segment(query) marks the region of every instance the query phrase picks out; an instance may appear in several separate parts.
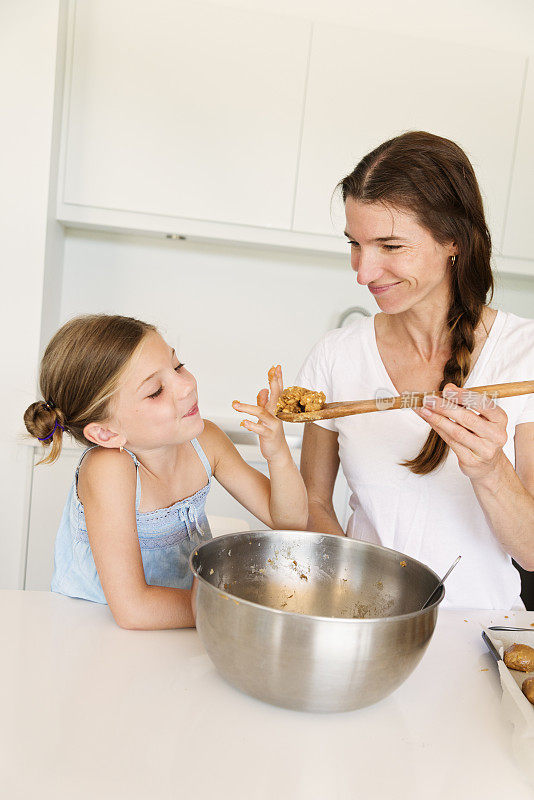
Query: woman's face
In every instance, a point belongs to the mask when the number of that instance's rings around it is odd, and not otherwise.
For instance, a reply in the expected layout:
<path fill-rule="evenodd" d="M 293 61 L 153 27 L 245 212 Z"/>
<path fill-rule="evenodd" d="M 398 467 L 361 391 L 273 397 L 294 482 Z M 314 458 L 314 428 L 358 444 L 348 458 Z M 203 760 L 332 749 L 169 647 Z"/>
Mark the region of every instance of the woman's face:
<path fill-rule="evenodd" d="M 393 314 L 406 311 L 426 300 L 430 305 L 446 302 L 449 294 L 450 276 L 450 258 L 458 252 L 453 242 L 443 245 L 437 242 L 429 231 L 420 225 L 413 214 L 407 210 L 402 211 L 379 203 L 365 203 L 348 197 L 346 203 L 346 235 L 351 245 L 351 265 L 357 276 L 358 283 L 369 288 L 381 310 L 386 313 Z"/>

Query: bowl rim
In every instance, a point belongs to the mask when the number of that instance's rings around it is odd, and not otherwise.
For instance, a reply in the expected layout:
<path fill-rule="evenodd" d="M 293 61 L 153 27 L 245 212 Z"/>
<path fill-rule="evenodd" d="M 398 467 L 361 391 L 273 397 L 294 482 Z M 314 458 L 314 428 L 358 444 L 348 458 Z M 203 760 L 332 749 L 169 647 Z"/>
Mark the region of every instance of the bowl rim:
<path fill-rule="evenodd" d="M 429 566 L 418 560 L 399 551 L 369 542 L 320 532 L 311 531 L 272 529 L 261 529 L 259 530 L 239 531 L 215 537 L 201 544 L 192 551 L 188 561 L 190 569 L 196 579 L 226 599 L 230 599 L 238 605 L 243 604 L 277 614 L 281 614 L 297 618 L 342 623 L 370 623 L 378 621 L 391 622 L 410 619 L 436 609 L 445 597 L 445 588 L 443 584 L 437 599 L 427 607 L 409 613 L 386 617 L 371 617 L 359 618 L 335 617 L 307 614 L 275 608 L 239 597 L 224 589 L 220 589 L 209 582 L 193 568 L 193 560 L 201 549 L 210 545 L 213 541 L 222 542 L 238 535 L 244 537 L 248 535 L 259 534 L 270 535 L 274 533 L 299 533 L 338 539 L 342 538 L 347 541 L 356 543 L 361 546 L 379 549 L 416 563 L 433 574 L 438 583 L 442 580 Z"/>

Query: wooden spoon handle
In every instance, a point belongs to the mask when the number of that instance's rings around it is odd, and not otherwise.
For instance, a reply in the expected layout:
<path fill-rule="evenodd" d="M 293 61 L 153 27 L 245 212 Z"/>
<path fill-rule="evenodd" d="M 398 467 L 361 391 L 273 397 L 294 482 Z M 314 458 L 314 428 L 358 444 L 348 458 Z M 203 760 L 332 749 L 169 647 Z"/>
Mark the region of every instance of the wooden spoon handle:
<path fill-rule="evenodd" d="M 377 411 L 419 407 L 423 405 L 424 398 L 430 396 L 443 396 L 442 392 L 407 392 L 400 396 L 394 397 L 388 396 L 367 400 L 348 402 L 339 402 L 326 404 L 321 410 L 301 413 L 278 412 L 277 417 L 283 421 L 292 422 L 309 422 L 342 417 L 352 415 Z M 486 394 L 492 399 L 516 396 L 534 393 L 534 380 L 464 388 L 464 391 Z"/>

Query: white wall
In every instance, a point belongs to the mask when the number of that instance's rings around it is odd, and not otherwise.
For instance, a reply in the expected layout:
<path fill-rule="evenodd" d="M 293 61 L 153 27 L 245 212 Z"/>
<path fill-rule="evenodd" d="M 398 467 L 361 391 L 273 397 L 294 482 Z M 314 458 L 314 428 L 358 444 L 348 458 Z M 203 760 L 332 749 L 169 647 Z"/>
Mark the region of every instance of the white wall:
<path fill-rule="evenodd" d="M 20 585 L 24 549 L 30 450 L 20 446 L 23 411 L 36 397 L 35 383 L 41 336 L 43 292 L 49 292 L 45 280 L 48 243 L 53 248 L 49 251 L 48 276 L 54 274 L 56 298 L 59 294 L 60 274 L 54 269 L 61 257 L 62 231 L 52 218 L 49 192 L 51 155 L 53 148 L 55 87 L 58 64 L 58 35 L 63 3 L 59 0 L 2 0 L 0 7 L 0 102 L 2 110 L 2 124 L 0 128 L 0 150 L 2 185 L 0 196 L 0 241 L 2 285 L 2 314 L 0 318 L 0 346 L 2 423 L 0 427 L 0 588 L 14 588 Z M 48 328 L 58 323 L 49 316 Z"/>

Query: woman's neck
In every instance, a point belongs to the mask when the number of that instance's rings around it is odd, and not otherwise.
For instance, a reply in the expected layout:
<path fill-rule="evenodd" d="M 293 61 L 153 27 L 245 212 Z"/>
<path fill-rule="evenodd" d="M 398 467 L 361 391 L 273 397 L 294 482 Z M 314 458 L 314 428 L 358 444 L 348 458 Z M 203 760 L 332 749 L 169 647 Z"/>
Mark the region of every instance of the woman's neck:
<path fill-rule="evenodd" d="M 441 292 L 433 297 L 428 297 L 411 308 L 396 314 L 379 314 L 377 320 L 379 324 L 379 328 L 384 336 L 407 348 L 425 363 L 433 362 L 438 357 L 450 349 L 451 336 L 447 321 L 450 304 L 450 299 L 448 293 Z"/>
<path fill-rule="evenodd" d="M 448 305 L 435 304 L 424 308 L 419 305 L 404 312 L 388 315 L 380 313 L 377 317 L 378 324 L 377 329 L 381 336 L 411 352 L 419 358 L 422 363 L 429 364 L 441 359 L 449 357 L 451 342 L 451 335 L 448 325 Z M 475 332 L 475 350 L 476 343 L 486 339 L 491 328 L 497 311 L 484 305 L 479 324 Z"/>

